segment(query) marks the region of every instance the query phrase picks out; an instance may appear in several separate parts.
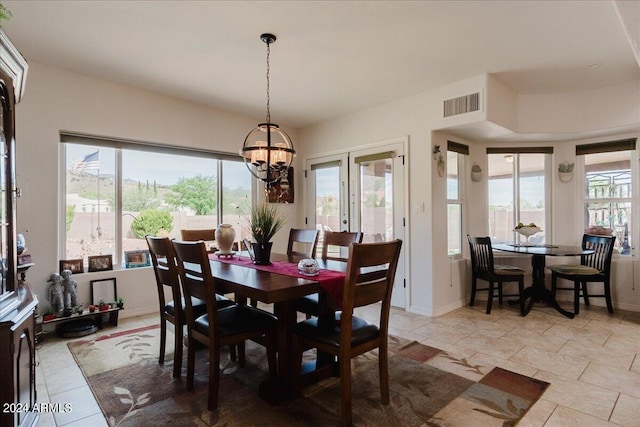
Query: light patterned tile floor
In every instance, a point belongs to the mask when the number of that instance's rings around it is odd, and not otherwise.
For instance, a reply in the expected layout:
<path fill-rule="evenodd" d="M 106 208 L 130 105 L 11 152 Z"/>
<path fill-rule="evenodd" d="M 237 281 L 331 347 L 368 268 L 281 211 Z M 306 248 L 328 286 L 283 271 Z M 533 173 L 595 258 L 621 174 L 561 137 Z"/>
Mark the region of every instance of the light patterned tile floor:
<path fill-rule="evenodd" d="M 393 308 L 390 319 L 391 334 L 418 341 L 468 359 L 472 364 L 497 366 L 550 382 L 551 386 L 520 422 L 519 426 L 609 426 L 640 427 L 638 412 L 640 405 L 640 314 L 618 310 L 613 316 L 600 307 L 581 308 L 580 315 L 574 319 L 568 319 L 545 307 L 536 307 L 527 317 L 522 317 L 513 309 L 495 304 L 491 315 L 484 314 L 483 302 L 478 302 L 475 307 L 465 307 L 436 318 L 428 318 Z M 108 426 L 67 347 L 69 339 L 48 338 L 38 349 L 37 381 L 39 402 L 70 403 L 73 409 L 71 413 L 43 414 L 38 425 L 42 427 L 69 426 Z M 123 330 L 158 323 L 157 314 L 120 319 L 119 329 Z M 375 321 L 378 315 L 375 306 L 358 311 L 359 316 Z M 112 333 L 113 329 L 107 328 L 98 333 Z"/>

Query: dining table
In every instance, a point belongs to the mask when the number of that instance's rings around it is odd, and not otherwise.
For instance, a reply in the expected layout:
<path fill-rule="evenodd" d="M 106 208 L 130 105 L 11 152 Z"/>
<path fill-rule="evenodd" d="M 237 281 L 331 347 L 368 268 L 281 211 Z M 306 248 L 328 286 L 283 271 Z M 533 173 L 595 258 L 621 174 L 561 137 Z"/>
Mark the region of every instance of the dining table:
<path fill-rule="evenodd" d="M 237 302 L 246 303 L 247 299 L 273 305 L 273 313 L 277 319 L 276 325 L 277 345 L 277 377 L 267 379 L 260 385 L 259 393 L 262 398 L 272 404 L 278 403 L 291 397 L 292 375 L 292 346 L 289 327 L 297 322 L 296 299 L 319 292 L 321 307 L 334 307 L 324 282 L 331 282 L 334 295 L 341 292 L 347 263 L 342 261 L 317 259 L 320 269 L 319 275 L 309 277 L 297 271 L 297 263 L 302 258 L 276 253 L 271 254 L 272 265 L 261 266 L 253 264 L 248 252 L 239 252 L 231 257 L 219 257 L 214 254 L 209 255 L 212 276 L 216 279 L 216 292 L 234 293 Z"/>
<path fill-rule="evenodd" d="M 532 274 L 532 285 L 525 289 L 522 297 L 525 301 L 529 298 L 529 302 L 525 307 L 525 315 L 529 313 L 533 306 L 534 302 L 538 301 L 543 302 L 552 307 L 561 314 L 571 319 L 574 319 L 574 313 L 564 310 L 558 303 L 551 290 L 547 289 L 545 282 L 545 277 L 546 257 L 551 256 L 555 257 L 562 256 L 578 256 L 591 254 L 595 251 L 590 249 L 585 249 L 579 246 L 543 244 L 538 245 L 507 243 L 493 244 L 491 248 L 502 251 L 531 256 Z M 518 304 L 519 300 L 514 301 L 509 301 L 510 304 Z"/>

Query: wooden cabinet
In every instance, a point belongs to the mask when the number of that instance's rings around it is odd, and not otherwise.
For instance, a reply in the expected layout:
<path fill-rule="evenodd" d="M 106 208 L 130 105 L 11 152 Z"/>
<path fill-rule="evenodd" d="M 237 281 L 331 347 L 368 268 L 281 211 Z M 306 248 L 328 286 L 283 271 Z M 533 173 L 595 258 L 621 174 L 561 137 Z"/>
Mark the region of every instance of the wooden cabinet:
<path fill-rule="evenodd" d="M 34 426 L 38 419 L 38 412 L 34 410 L 36 402 L 35 361 L 35 312 L 38 302 L 36 296 L 25 282 L 17 280 L 16 215 L 16 200 L 17 196 L 15 162 L 15 105 L 21 98 L 23 92 L 27 69 L 27 63 L 0 28 L 0 237 L 0 370 L 2 377 L 0 384 L 0 426 L 15 427 Z"/>

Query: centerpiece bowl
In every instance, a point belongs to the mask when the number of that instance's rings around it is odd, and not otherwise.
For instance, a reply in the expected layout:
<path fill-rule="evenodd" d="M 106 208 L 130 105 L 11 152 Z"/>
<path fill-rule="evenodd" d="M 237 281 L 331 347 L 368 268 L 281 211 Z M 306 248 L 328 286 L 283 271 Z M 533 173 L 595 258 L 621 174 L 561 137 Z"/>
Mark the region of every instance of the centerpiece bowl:
<path fill-rule="evenodd" d="M 534 245 L 534 243 L 531 243 L 529 239 L 532 236 L 539 232 L 544 231 L 537 226 L 520 226 L 522 227 L 517 227 L 513 230 L 524 236 L 525 236 L 527 240 L 525 244 L 528 245 Z"/>

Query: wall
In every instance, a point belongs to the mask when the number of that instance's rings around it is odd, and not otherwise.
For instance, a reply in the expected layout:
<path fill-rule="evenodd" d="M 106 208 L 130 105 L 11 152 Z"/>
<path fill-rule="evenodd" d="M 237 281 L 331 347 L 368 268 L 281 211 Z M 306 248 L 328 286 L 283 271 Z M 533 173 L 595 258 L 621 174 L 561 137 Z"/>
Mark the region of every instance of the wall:
<path fill-rule="evenodd" d="M 41 311 L 48 306 L 46 295 L 48 276 L 58 269 L 58 241 L 63 237 L 58 235 L 58 216 L 60 199 L 58 195 L 59 131 L 64 130 L 113 137 L 237 153 L 246 135 L 260 120 L 231 114 L 199 105 L 117 84 L 31 63 L 24 98 L 16 109 L 17 149 L 17 184 L 23 191 L 23 195 L 18 201 L 17 231 L 25 235 L 28 249 L 36 265 L 29 270 L 27 278 L 38 294 Z M 126 310 L 122 313 L 123 317 L 158 310 L 155 283 L 151 267 L 132 270 L 81 274 L 74 277 L 79 283 L 80 301 L 88 302 L 89 281 L 105 277 L 117 277 L 119 294 L 126 299 Z M 282 212 L 290 218 L 287 225 L 295 224 L 297 203 L 283 207 Z M 280 232 L 275 242 L 275 250 L 286 251 L 287 233 Z M 301 182 L 300 168 L 296 167 L 296 184 Z M 296 133 L 286 129 L 292 138 L 296 141 Z"/>
<path fill-rule="evenodd" d="M 560 183 L 555 172 L 562 161 L 575 161 L 575 144 L 588 140 L 588 135 L 598 135 L 598 141 L 621 133 L 620 129 L 634 129 L 633 135 L 637 136 L 640 123 L 640 83 L 634 82 L 577 94 L 526 96 L 516 94 L 490 76 L 481 76 L 429 92 L 420 94 L 300 130 L 301 150 L 307 155 L 318 156 L 354 145 L 359 146 L 402 135 L 409 135 L 409 172 L 408 205 L 413 208 L 407 214 L 408 233 L 413 237 L 408 251 L 410 271 L 408 310 L 426 315 L 437 316 L 467 303 L 468 285 L 466 260 L 450 260 L 446 253 L 446 180 L 437 176 L 432 157 L 433 146 L 446 147 L 447 139 L 469 144 L 470 150 L 465 181 L 467 190 L 465 219 L 466 233 L 482 235 L 487 234 L 487 187 L 486 180 L 471 183 L 469 172 L 471 165 L 477 163 L 486 171 L 485 146 L 520 144 L 554 146 L 554 176 L 552 201 L 554 208 L 553 224 L 557 243 L 577 244 L 582 233 L 573 218 L 581 214 L 575 198 L 579 191 L 575 179 L 570 183 Z M 483 110 L 449 119 L 442 119 L 442 100 L 471 93 L 480 89 L 491 98 L 483 103 Z M 620 283 L 638 290 L 638 261 L 623 267 L 617 266 L 614 276 L 622 279 Z M 617 288 L 617 307 L 640 311 L 640 301 L 635 290 L 627 292 Z M 488 142 L 459 136 L 466 124 L 483 135 L 493 135 L 502 142 Z M 549 134 L 543 142 L 523 142 L 544 133 Z M 425 206 L 425 212 L 417 212 L 414 208 L 423 202 Z M 518 260 L 527 269 L 528 261 Z M 573 134 L 577 141 L 568 141 Z"/>

